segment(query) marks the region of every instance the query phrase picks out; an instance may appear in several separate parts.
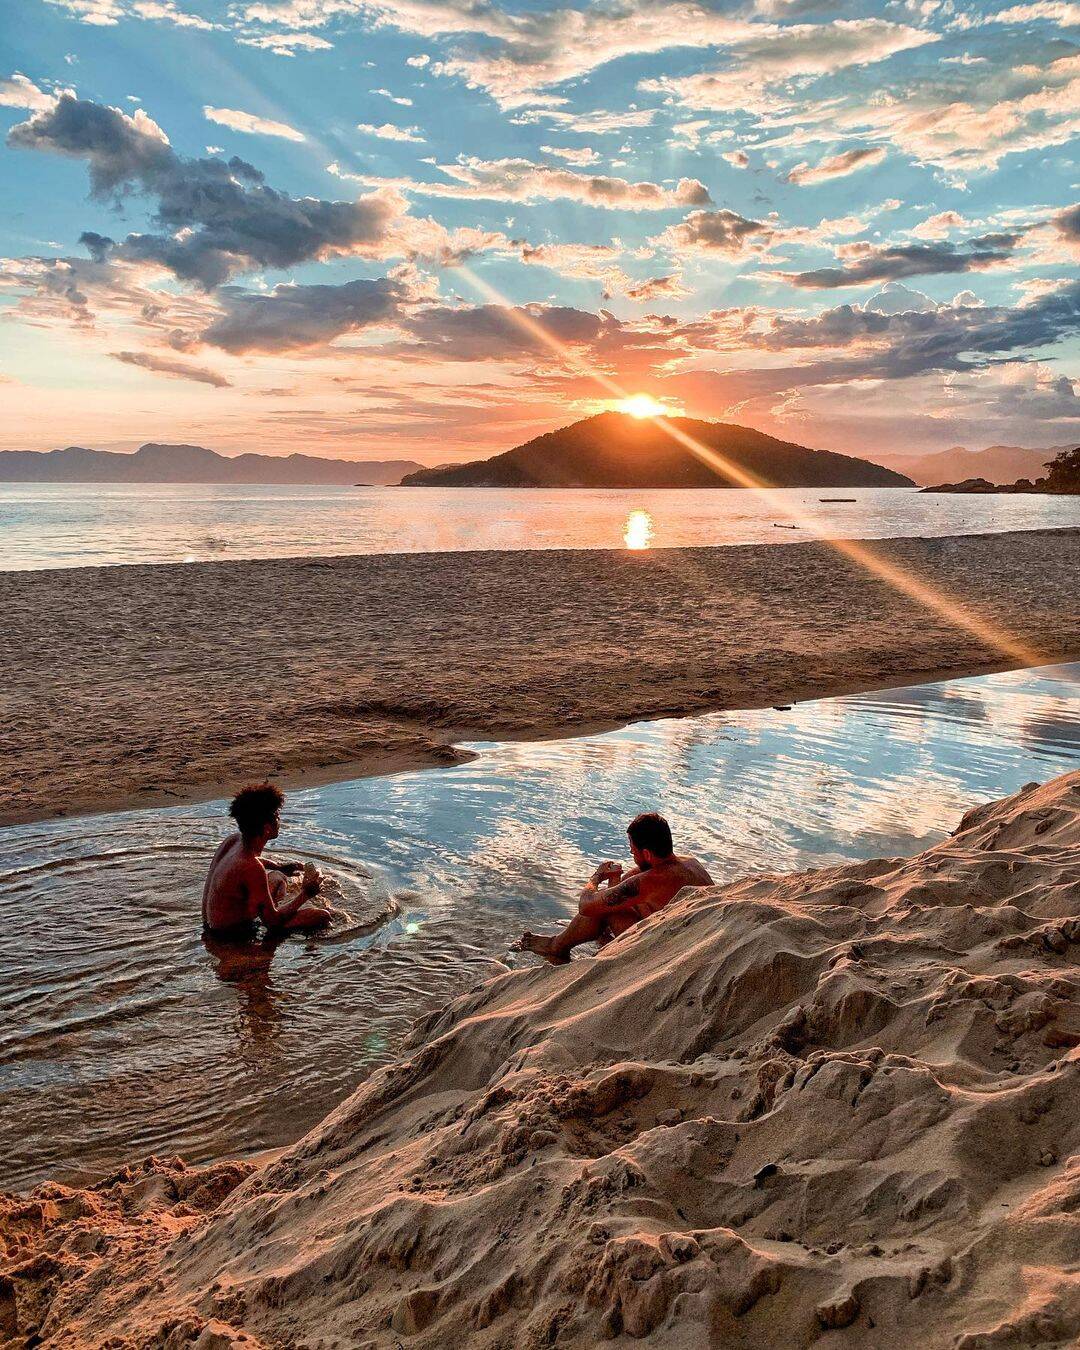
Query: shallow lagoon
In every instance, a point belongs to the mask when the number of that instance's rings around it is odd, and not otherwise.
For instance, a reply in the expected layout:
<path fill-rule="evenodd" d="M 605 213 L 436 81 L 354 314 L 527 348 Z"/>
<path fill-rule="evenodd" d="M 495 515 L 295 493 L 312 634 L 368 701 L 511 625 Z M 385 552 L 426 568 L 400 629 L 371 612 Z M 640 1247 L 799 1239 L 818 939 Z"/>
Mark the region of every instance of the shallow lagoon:
<path fill-rule="evenodd" d="M 289 1142 L 347 1094 L 373 1066 L 387 1059 L 414 1018 L 504 966 L 509 943 L 524 925 L 552 926 L 569 915 L 582 880 L 598 857 L 624 855 L 624 823 L 640 809 L 662 808 L 675 822 L 678 847 L 702 855 L 717 879 L 916 851 L 946 834 L 969 807 L 1080 763 L 1080 665 L 1004 674 L 768 709 L 639 724 L 599 736 L 528 744 L 475 745 L 479 758 L 466 765 L 341 783 L 290 794 L 280 851 L 333 867 L 353 890 L 355 925 L 324 939 L 291 938 L 242 953 L 206 948 L 197 928 L 204 861 L 225 827 L 223 803 L 52 821 L 0 831 L 0 1187 L 104 1170 L 129 1157 L 178 1152 L 195 1161 Z M 392 913 L 372 930 L 363 920 L 389 907 Z"/>

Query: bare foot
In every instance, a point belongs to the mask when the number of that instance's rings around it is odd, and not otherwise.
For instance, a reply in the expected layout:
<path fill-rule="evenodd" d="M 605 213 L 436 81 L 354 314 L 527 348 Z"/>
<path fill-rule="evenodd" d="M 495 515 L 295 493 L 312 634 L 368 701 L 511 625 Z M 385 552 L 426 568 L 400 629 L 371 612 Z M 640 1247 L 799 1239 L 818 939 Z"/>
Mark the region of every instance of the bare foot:
<path fill-rule="evenodd" d="M 512 945 L 511 950 L 516 951 L 527 951 L 542 957 L 552 964 L 566 964 L 569 960 L 569 956 L 551 953 L 556 939 L 552 936 L 538 935 L 526 930 L 518 940 Z"/>

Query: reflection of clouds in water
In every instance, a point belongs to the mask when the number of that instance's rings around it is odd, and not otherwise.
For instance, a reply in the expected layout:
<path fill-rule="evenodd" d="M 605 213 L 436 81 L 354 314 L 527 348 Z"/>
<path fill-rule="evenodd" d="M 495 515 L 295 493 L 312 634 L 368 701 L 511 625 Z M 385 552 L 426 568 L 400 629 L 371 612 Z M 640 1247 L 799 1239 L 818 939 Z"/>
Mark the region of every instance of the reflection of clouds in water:
<path fill-rule="evenodd" d="M 245 967 L 230 954 L 209 959 L 197 937 L 198 895 L 207 858 L 226 827 L 223 802 L 0 829 L 0 1012 L 0 1054 L 19 1054 L 19 1083 L 3 1082 L 0 1157 L 25 1177 L 56 1172 L 76 1158 L 105 1167 L 134 1152 L 181 1151 L 194 1158 L 286 1141 L 340 1100 L 372 1062 L 391 1054 L 412 1019 L 491 971 L 519 929 L 561 919 L 600 857 L 626 858 L 625 825 L 638 810 L 656 808 L 671 816 L 678 848 L 702 855 L 718 878 L 819 866 L 842 859 L 906 852 L 953 827 L 966 808 L 1064 770 L 1076 762 L 1078 717 L 1074 686 L 1044 671 L 755 711 L 656 721 L 591 738 L 486 747 L 470 765 L 341 783 L 288 795 L 282 855 L 307 856 L 371 894 L 398 894 L 404 911 L 372 936 L 360 925 L 318 941 L 286 940 Z M 30 923 L 51 925 L 48 946 L 38 941 Z"/>

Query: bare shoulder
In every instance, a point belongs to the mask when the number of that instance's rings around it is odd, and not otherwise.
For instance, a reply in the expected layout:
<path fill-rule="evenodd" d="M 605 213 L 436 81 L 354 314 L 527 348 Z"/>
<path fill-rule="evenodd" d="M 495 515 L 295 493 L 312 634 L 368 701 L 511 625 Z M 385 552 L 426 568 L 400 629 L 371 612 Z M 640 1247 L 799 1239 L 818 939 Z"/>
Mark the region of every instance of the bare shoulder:
<path fill-rule="evenodd" d="M 680 865 L 687 879 L 687 884 L 694 885 L 715 885 L 711 876 L 702 863 L 693 857 L 688 856 L 680 859 Z"/>

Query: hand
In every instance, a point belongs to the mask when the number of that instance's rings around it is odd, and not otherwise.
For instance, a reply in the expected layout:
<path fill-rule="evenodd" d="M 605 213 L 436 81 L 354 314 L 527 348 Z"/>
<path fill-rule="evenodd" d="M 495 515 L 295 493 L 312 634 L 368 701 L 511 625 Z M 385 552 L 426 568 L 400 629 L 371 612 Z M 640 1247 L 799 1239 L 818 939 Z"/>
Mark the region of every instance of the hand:
<path fill-rule="evenodd" d="M 620 863 L 612 861 L 603 861 L 596 869 L 593 875 L 593 883 L 599 885 L 606 881 L 610 883 L 617 882 L 621 877 L 623 869 Z"/>
<path fill-rule="evenodd" d="M 305 895 L 312 896 L 317 894 L 321 886 L 323 878 L 321 872 L 311 863 L 304 864 L 303 873 L 302 890 Z"/>

